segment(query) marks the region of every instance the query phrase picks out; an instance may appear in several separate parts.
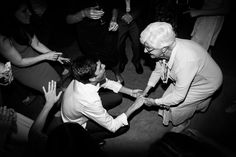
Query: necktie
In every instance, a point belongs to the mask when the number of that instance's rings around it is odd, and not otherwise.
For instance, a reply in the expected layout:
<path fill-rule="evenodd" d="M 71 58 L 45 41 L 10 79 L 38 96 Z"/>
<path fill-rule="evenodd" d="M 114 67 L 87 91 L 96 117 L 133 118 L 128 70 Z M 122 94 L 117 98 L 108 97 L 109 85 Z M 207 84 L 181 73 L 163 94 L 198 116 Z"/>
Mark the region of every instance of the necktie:
<path fill-rule="evenodd" d="M 161 61 L 162 69 L 163 67 L 163 72 L 162 79 L 163 83 L 167 83 L 169 77 L 169 73 L 168 62 L 167 63 L 165 59 Z"/>

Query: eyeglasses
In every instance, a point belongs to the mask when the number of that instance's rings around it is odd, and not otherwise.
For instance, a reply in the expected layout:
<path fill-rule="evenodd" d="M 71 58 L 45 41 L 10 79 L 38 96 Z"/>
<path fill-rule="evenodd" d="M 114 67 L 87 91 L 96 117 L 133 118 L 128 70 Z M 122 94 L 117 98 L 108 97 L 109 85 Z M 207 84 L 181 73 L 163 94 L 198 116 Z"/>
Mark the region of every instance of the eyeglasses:
<path fill-rule="evenodd" d="M 168 47 L 164 47 L 160 49 L 148 47 L 148 46 L 143 47 L 145 48 L 144 52 L 150 54 L 152 54 L 150 53 L 155 50 L 158 51 L 162 51 L 160 52 L 165 53 L 168 49 Z"/>
<path fill-rule="evenodd" d="M 152 51 L 156 49 L 148 47 L 147 47 L 146 46 L 144 52 L 148 54 L 151 54 Z"/>
<path fill-rule="evenodd" d="M 144 52 L 150 54 L 151 54 L 151 51 L 156 50 L 150 46 L 148 46 L 150 45 L 146 42 L 143 43 L 144 48 Z"/>

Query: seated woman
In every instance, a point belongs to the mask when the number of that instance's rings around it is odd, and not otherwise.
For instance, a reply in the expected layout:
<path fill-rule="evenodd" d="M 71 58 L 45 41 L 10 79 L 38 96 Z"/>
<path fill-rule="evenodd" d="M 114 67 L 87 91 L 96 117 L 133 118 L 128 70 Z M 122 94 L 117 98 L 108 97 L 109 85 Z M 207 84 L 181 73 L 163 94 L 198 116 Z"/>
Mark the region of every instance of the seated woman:
<path fill-rule="evenodd" d="M 0 9 L 3 13 L 0 13 L 1 18 L 0 35 L 0 54 L 12 63 L 12 69 L 14 78 L 18 80 L 21 83 L 42 93 L 43 92 L 41 87 L 43 86 L 47 87 L 49 81 L 53 80 L 57 82 L 61 80 L 60 76 L 55 70 L 47 61 L 58 61 L 63 64 L 63 62 L 68 62 L 69 59 L 61 57 L 62 53 L 58 52 L 52 51 L 43 44 L 39 42 L 30 23 L 31 15 L 32 15 L 27 4 L 27 0 L 12 0 L 8 1 L 9 5 L 2 5 Z"/>

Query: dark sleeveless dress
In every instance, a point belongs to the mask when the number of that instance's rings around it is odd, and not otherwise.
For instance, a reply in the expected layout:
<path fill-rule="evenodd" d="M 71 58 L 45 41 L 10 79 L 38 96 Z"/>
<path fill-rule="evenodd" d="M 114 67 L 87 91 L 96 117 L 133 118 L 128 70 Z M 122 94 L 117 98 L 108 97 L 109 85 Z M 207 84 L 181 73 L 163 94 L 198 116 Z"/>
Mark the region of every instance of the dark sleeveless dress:
<path fill-rule="evenodd" d="M 37 63 L 27 67 L 19 67 L 12 65 L 12 69 L 14 78 L 26 86 L 36 90 L 40 92 L 43 92 L 42 88 L 44 85 L 45 89 L 47 89 L 48 83 L 49 81 L 53 80 L 58 82 L 60 80 L 60 76 L 59 75 L 51 65 L 45 61 L 44 61 Z M 40 55 L 40 53 L 36 52 L 31 46 L 25 45 L 21 45 L 13 41 L 13 44 L 15 48 L 20 54 L 22 57 L 23 58 L 34 57 Z"/>

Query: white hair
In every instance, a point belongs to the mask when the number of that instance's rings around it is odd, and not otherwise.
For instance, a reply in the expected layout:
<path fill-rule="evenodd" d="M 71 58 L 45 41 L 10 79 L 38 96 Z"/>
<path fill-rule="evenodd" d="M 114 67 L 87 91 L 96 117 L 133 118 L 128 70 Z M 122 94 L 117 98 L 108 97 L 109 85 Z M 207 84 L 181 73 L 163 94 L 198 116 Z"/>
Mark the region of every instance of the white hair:
<path fill-rule="evenodd" d="M 140 36 L 140 40 L 143 45 L 145 42 L 150 46 L 154 48 L 156 48 L 161 49 L 161 48 L 169 46 L 174 43 L 175 39 L 175 33 L 171 25 L 171 24 L 164 22 L 156 22 L 149 24 L 142 32 Z"/>

